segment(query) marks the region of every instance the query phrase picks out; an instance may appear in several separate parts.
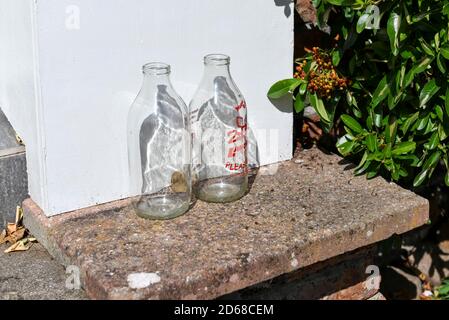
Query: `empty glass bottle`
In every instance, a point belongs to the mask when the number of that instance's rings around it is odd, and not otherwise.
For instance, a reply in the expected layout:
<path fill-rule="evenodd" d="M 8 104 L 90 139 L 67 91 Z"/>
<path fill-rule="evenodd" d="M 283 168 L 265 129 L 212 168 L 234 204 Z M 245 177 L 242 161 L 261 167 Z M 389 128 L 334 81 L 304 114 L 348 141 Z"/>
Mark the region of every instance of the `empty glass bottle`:
<path fill-rule="evenodd" d="M 136 196 L 141 195 L 135 203 L 136 212 L 140 217 L 151 219 L 168 219 L 176 217 L 186 212 L 189 208 L 191 197 L 191 140 L 187 107 L 179 95 L 175 92 L 169 79 L 170 71 L 170 66 L 163 63 L 149 63 L 143 67 L 144 80 L 141 90 L 129 111 L 127 131 L 128 137 L 128 149 L 131 189 L 131 193 Z"/>
<path fill-rule="evenodd" d="M 242 95 L 231 77 L 229 68 L 230 62 L 230 57 L 222 54 L 211 54 L 204 57 L 205 69 L 203 78 L 195 95 L 190 105 L 190 111 L 193 140 L 193 189 L 197 198 L 208 202 L 217 202 L 224 203 L 238 200 L 247 193 L 248 185 L 247 132 L 248 131 L 246 103 Z"/>

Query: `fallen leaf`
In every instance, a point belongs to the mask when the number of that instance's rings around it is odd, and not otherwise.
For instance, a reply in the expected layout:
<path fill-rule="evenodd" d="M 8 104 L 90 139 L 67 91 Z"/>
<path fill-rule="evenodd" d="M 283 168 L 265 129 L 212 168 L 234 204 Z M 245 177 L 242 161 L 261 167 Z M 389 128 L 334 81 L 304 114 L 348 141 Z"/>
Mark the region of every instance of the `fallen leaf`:
<path fill-rule="evenodd" d="M 23 210 L 19 205 L 16 209 L 15 223 L 8 223 L 6 229 L 1 232 L 0 237 L 0 244 L 8 243 L 11 245 L 5 252 L 7 253 L 17 251 L 23 251 L 28 250 L 31 246 L 33 242 L 36 242 L 36 239 L 27 234 L 26 228 L 22 225 L 23 215 Z M 24 237 L 28 236 L 28 238 Z"/>
<path fill-rule="evenodd" d="M 16 226 L 22 225 L 21 224 L 23 217 L 23 209 L 19 206 L 17 206 L 16 209 L 16 217 L 15 222 Z"/>
<path fill-rule="evenodd" d="M 6 234 L 6 230 L 3 230 L 0 234 L 0 245 L 8 241 L 5 239 L 7 238 Z"/>
<path fill-rule="evenodd" d="M 4 251 L 4 253 L 9 253 L 26 251 L 30 249 L 33 244 L 32 242 L 31 242 L 27 239 L 23 239 L 19 241 L 10 246 L 9 248 Z"/>
<path fill-rule="evenodd" d="M 17 232 L 12 233 L 9 237 L 9 238 L 8 242 L 13 243 L 13 244 L 24 238 L 26 231 L 27 230 L 23 227 L 19 227 L 16 231 Z"/>
<path fill-rule="evenodd" d="M 8 236 L 12 234 L 17 231 L 17 225 L 14 223 L 8 223 L 6 231 L 7 232 L 7 236 Z"/>

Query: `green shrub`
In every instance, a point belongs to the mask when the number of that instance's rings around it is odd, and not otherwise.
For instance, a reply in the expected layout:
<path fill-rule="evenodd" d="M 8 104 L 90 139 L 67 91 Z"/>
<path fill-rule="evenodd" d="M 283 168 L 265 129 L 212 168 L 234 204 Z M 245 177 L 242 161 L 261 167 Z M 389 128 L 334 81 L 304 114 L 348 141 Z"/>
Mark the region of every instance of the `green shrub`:
<path fill-rule="evenodd" d="M 323 128 L 328 131 L 336 122 L 335 114 L 342 114 L 340 118 L 344 125 L 346 133 L 337 143 L 337 148 L 343 156 L 358 159 L 359 164 L 355 172 L 371 178 L 381 174 L 394 180 L 408 181 L 417 187 L 430 178 L 441 161 L 446 167 L 445 181 L 449 186 L 449 152 L 448 148 L 449 128 L 449 84 L 448 80 L 449 40 L 449 0 L 404 0 L 400 1 L 344 0 L 314 0 L 314 4 L 317 9 L 319 27 L 329 24 L 331 31 L 330 38 L 336 43 L 333 50 L 319 50 L 320 54 L 326 61 L 328 70 L 336 69 L 336 76 L 346 82 L 344 88 L 332 86 L 328 95 L 319 94 L 323 91 L 310 86 L 311 72 L 328 72 L 316 65 L 313 51 L 297 62 L 301 76 L 283 80 L 273 85 L 268 94 L 271 99 L 287 94 L 294 94 L 296 111 L 301 112 L 306 104 L 313 106 L 321 118 Z"/>
<path fill-rule="evenodd" d="M 439 286 L 436 290 L 436 295 L 437 299 L 444 300 L 449 300 L 449 279 L 447 279 L 443 281 L 441 286 Z"/>

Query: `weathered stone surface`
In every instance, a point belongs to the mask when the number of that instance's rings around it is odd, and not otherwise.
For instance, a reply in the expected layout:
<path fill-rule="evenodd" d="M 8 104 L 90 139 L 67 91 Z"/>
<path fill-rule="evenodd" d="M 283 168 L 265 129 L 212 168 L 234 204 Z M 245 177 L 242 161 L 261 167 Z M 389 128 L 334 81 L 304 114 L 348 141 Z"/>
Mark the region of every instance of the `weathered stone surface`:
<path fill-rule="evenodd" d="M 312 149 L 301 153 L 301 159 L 281 163 L 275 175 L 264 175 L 260 172 L 274 171 L 273 167 L 261 169 L 252 186 L 250 193 L 240 201 L 228 205 L 198 202 L 186 215 L 171 221 L 149 221 L 138 218 L 129 206 L 130 200 L 120 201 L 51 218 L 47 218 L 31 200 L 24 201 L 25 224 L 46 248 L 64 264 L 73 264 L 80 267 L 83 283 L 88 295 L 93 298 L 126 299 L 177 299 L 215 298 L 383 240 L 396 233 L 400 234 L 424 224 L 428 218 L 428 204 L 426 200 L 380 178 L 368 181 L 363 177 L 354 177 L 349 164 L 344 164 L 339 157 Z M 148 282 L 146 288 L 134 289 L 129 286 L 130 277 L 142 273 L 149 279 L 160 279 Z"/>
<path fill-rule="evenodd" d="M 3 228 L 7 222 L 14 222 L 16 207 L 21 204 L 28 194 L 25 148 L 17 143 L 14 131 L 4 115 L 0 109 L 0 228 Z"/>
<path fill-rule="evenodd" d="M 382 269 L 382 276 L 381 291 L 383 295 L 389 300 L 407 300 L 418 299 L 422 292 L 422 283 L 418 276 L 411 273 L 410 270 L 406 270 L 402 268 L 391 266 Z"/>

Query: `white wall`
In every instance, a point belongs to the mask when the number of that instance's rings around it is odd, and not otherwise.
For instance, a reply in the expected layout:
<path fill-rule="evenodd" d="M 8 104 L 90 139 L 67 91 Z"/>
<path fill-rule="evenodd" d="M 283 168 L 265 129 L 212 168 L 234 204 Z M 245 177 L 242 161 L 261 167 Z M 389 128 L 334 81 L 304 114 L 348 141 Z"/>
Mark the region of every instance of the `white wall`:
<path fill-rule="evenodd" d="M 292 114 L 276 109 L 266 97 L 267 90 L 274 81 L 291 76 L 293 53 L 293 17 L 286 18 L 282 7 L 277 7 L 274 0 L 230 0 L 226 1 L 196 0 L 34 0 L 0 0 L 1 18 L 11 16 L 3 10 L 18 10 L 26 21 L 12 22 L 21 25 L 25 39 L 30 40 L 34 28 L 37 40 L 33 45 L 38 54 L 34 65 L 30 63 L 23 82 L 11 81 L 8 75 L 17 72 L 9 68 L 1 80 L 5 81 L 0 92 L 1 105 L 17 128 L 24 128 L 35 120 L 40 141 L 27 140 L 27 151 L 42 155 L 43 163 L 31 158 L 41 175 L 31 177 L 31 195 L 48 215 L 52 215 L 126 197 L 128 192 L 125 128 L 127 112 L 141 85 L 141 66 L 148 61 L 163 61 L 172 64 L 172 77 L 175 87 L 188 103 L 202 75 L 202 56 L 214 52 L 230 54 L 232 61 L 232 74 L 248 103 L 250 123 L 254 129 L 279 130 L 279 153 L 273 158 L 261 151 L 261 164 L 270 163 L 291 158 Z M 2 22 L 0 45 L 10 40 L 8 25 Z M 0 54 L 0 63 L 18 59 L 14 56 L 20 48 L 13 48 L 8 55 Z M 26 89 L 28 96 L 26 105 L 20 106 L 19 92 Z M 30 2 L 35 3 L 34 27 L 30 25 Z M 32 93 L 34 77 L 38 82 L 38 95 Z M 33 139 L 33 133 L 26 133 L 25 138 Z M 34 61 L 32 54 L 22 60 Z M 78 12 L 80 25 L 76 28 Z M 33 67 L 38 76 L 33 77 Z"/>
<path fill-rule="evenodd" d="M 27 159 L 29 190 L 36 202 L 46 208 L 45 181 L 45 155 L 44 134 L 39 133 L 42 128 L 38 126 L 42 113 L 40 98 L 38 74 L 36 37 L 35 22 L 35 9 L 33 0 L 0 0 L 0 106 L 9 119 L 16 131 L 24 140 L 27 146 Z"/>

